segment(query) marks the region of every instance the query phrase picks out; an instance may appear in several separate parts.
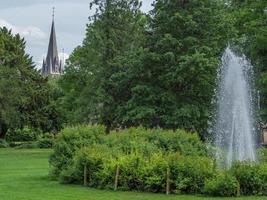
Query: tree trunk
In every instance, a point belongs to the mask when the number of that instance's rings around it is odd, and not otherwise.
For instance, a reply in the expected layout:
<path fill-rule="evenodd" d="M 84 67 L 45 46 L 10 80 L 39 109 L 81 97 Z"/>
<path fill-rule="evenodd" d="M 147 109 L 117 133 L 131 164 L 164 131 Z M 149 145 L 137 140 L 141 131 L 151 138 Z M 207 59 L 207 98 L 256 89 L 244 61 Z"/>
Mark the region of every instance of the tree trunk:
<path fill-rule="evenodd" d="M 5 138 L 5 137 L 7 130 L 7 126 L 3 123 L 0 121 L 0 137 L 1 139 Z"/>
<path fill-rule="evenodd" d="M 0 122 L 0 138 L 2 138 L 2 126 Z"/>

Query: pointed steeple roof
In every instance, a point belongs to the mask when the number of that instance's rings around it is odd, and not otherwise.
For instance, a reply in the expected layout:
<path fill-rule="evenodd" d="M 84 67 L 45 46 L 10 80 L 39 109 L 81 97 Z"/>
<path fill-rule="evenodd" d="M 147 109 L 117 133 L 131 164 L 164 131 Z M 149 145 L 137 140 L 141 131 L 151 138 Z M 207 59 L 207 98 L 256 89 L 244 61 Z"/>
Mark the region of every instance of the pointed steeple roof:
<path fill-rule="evenodd" d="M 59 60 L 58 55 L 57 45 L 56 36 L 55 28 L 54 15 L 54 7 L 53 9 L 53 16 L 51 30 L 49 42 L 47 57 L 47 59 L 51 59 L 52 61 L 56 59 Z"/>
<path fill-rule="evenodd" d="M 57 44 L 56 37 L 55 25 L 54 18 L 54 10 L 55 8 L 53 6 L 53 14 L 51 30 L 50 35 L 48 49 L 47 56 L 45 61 L 43 61 L 42 73 L 44 76 L 51 75 L 58 75 L 62 74 L 63 65 L 62 67 L 61 64 L 58 54 Z"/>

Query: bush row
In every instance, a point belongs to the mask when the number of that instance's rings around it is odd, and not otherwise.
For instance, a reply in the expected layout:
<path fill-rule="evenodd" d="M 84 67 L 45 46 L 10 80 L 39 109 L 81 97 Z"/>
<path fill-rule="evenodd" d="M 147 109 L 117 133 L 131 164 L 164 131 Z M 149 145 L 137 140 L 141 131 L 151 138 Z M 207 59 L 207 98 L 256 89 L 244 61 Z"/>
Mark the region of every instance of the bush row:
<path fill-rule="evenodd" d="M 39 135 L 40 136 L 42 134 L 40 130 L 31 128 L 26 126 L 21 129 L 9 129 L 6 135 L 6 137 L 5 139 L 9 142 L 29 142 L 36 141 Z"/>
<path fill-rule="evenodd" d="M 201 193 L 214 196 L 262 195 L 266 195 L 267 187 L 267 168 L 265 163 L 260 165 L 245 163 L 237 163 L 229 170 L 223 171 L 217 170 L 215 162 L 209 155 L 204 144 L 200 140 L 196 134 L 188 133 L 182 130 L 170 131 L 159 129 L 145 129 L 141 127 L 114 132 L 109 135 L 105 135 L 105 127 L 101 126 L 82 126 L 65 128 L 60 134 L 56 140 L 54 147 L 54 152 L 50 159 L 53 169 L 51 174 L 57 178 L 63 183 L 74 183 L 81 184 L 86 183 L 89 187 L 127 190 L 157 192 L 166 192 L 167 188 L 171 193 L 181 193 L 192 194 Z M 117 186 L 115 183 L 117 179 Z"/>
<path fill-rule="evenodd" d="M 172 193 L 188 193 L 192 194 L 201 192 L 206 179 L 212 177 L 214 172 L 214 164 L 212 160 L 206 157 L 196 156 L 184 156 L 178 153 L 172 153 L 166 154 L 159 152 L 150 154 L 150 156 L 145 156 L 139 153 L 133 153 L 127 155 L 123 154 L 117 157 L 111 156 L 107 148 L 102 145 L 98 145 L 88 148 L 82 148 L 74 157 L 74 163 L 71 167 L 66 169 L 61 172 L 60 177 L 61 182 L 66 183 L 83 183 L 84 174 L 84 167 L 88 168 L 88 185 L 92 187 L 101 188 L 107 188 L 109 189 L 114 188 L 115 173 L 118 166 L 119 168 L 119 179 L 117 187 L 121 190 L 127 190 L 155 192 L 166 192 L 166 187 L 167 171 L 169 168 L 170 190 Z"/>
<path fill-rule="evenodd" d="M 50 161 L 53 167 L 53 174 L 58 176 L 61 171 L 73 164 L 75 154 L 83 147 L 90 147 L 96 144 L 106 146 L 113 157 L 117 157 L 124 155 L 134 154 L 138 153 L 147 156 L 156 152 L 178 152 L 183 155 L 198 156 L 203 156 L 207 154 L 206 149 L 196 134 L 189 134 L 182 130 L 172 131 L 167 131 L 160 129 L 154 129 L 148 130 L 141 127 L 137 128 L 133 128 L 117 132 L 115 131 L 108 135 L 105 134 L 105 127 L 96 125 L 79 125 L 81 126 L 72 127 L 63 129 L 57 138 L 54 148 L 54 152 L 50 159 Z"/>

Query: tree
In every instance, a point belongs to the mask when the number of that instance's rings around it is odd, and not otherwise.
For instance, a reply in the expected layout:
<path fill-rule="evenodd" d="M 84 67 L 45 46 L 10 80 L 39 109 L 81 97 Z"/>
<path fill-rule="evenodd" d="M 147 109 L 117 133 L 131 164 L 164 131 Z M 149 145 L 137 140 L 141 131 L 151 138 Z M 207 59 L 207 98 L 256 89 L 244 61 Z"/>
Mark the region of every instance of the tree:
<path fill-rule="evenodd" d="M 142 41 L 139 36 L 143 29 L 145 17 L 139 10 L 140 6 L 139 1 L 135 0 L 130 1 L 126 0 L 111 0 L 103 1 L 96 0 L 91 3 L 97 10 L 96 14 L 90 17 L 91 23 L 87 25 L 86 36 L 82 46 L 77 48 L 70 57 L 66 73 L 62 78 L 60 82 L 61 86 L 67 95 L 62 100 L 68 113 L 74 111 L 73 116 L 70 117 L 72 122 L 96 122 L 105 124 L 108 130 L 114 125 L 116 114 L 116 110 L 119 104 L 118 99 L 123 98 L 124 94 L 118 94 L 113 79 L 113 75 L 120 72 L 122 69 L 118 67 L 118 63 L 119 57 L 141 45 Z"/>
<path fill-rule="evenodd" d="M 162 0 L 157 0 L 154 9 L 151 13 L 151 19 L 147 45 L 144 51 L 141 55 L 135 57 L 136 61 L 133 65 L 129 65 L 128 77 L 132 76 L 139 80 L 128 79 L 128 82 L 133 83 L 130 89 L 130 97 L 119 112 L 122 114 L 120 123 L 129 126 L 133 126 L 142 125 L 148 127 L 156 127 L 158 126 L 171 129 L 182 128 L 190 130 L 196 130 L 203 134 L 206 132 L 208 119 L 211 114 L 211 101 L 214 93 L 216 74 L 219 64 L 220 56 L 227 43 L 228 37 L 226 30 L 233 28 L 223 20 L 229 16 L 224 16 L 224 5 L 219 2 L 206 0 L 201 1 L 197 0 L 182 1 L 172 0 L 168 1 Z"/>
<path fill-rule="evenodd" d="M 93 1 L 93 3 L 97 8 L 97 13 L 92 17 L 93 21 L 87 26 L 86 37 L 82 46 L 77 47 L 70 58 L 66 73 L 59 82 L 66 95 L 61 99 L 71 122 L 95 122 L 104 124 L 109 128 L 122 128 L 142 125 L 146 127 L 160 127 L 172 129 L 181 128 L 199 131 L 205 133 L 208 119 L 211 113 L 211 102 L 215 85 L 216 73 L 222 52 L 231 36 L 227 31 L 232 29 L 232 24 L 227 22 L 230 15 L 225 15 L 224 4 L 220 1 L 214 1 L 206 0 L 172 1 L 156 0 L 154 9 L 149 16 L 142 14 L 139 9 L 140 5 L 138 1 L 117 1 L 113 0 L 107 1 Z"/>
<path fill-rule="evenodd" d="M 263 121 L 267 121 L 267 71 L 266 67 L 267 63 L 267 31 L 266 27 L 267 17 L 267 0 L 258 1 L 244 0 L 246 1 L 233 0 L 230 9 L 231 13 L 235 19 L 235 27 L 238 33 L 237 37 L 237 41 L 238 45 L 242 47 L 242 51 L 250 58 L 255 68 L 256 76 L 256 85 L 260 93 L 261 107 L 260 116 Z"/>
<path fill-rule="evenodd" d="M 58 116 L 58 112 L 56 111 L 56 107 L 52 105 L 50 88 L 47 83 L 47 79 L 42 77 L 36 69 L 29 55 L 25 53 L 25 43 L 24 39 L 21 39 L 19 35 L 14 35 L 4 27 L 5 28 L 0 28 L 0 137 L 4 137 L 9 128 L 21 128 L 24 126 L 30 126 L 34 128 L 38 128 L 44 131 L 49 131 L 54 129 L 57 127 L 52 121 Z"/>

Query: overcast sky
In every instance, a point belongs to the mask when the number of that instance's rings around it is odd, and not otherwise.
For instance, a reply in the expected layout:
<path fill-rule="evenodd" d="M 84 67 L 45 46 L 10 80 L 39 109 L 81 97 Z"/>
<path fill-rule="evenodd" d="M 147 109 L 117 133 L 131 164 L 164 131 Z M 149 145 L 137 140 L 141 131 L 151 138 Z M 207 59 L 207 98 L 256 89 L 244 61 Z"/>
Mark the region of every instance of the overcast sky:
<path fill-rule="evenodd" d="M 85 27 L 88 20 L 88 16 L 94 13 L 89 8 L 89 4 L 90 0 L 0 0 L 0 27 L 5 26 L 12 29 L 14 33 L 18 33 L 26 39 L 27 43 L 27 51 L 39 66 L 42 59 L 47 53 L 48 44 L 52 15 L 52 6 L 56 7 L 55 20 L 57 38 L 58 50 L 62 52 L 63 47 L 66 54 L 65 57 L 71 53 L 73 49 L 81 43 L 85 35 Z M 143 0 L 143 5 L 142 9 L 146 12 L 150 10 L 153 0 Z"/>

